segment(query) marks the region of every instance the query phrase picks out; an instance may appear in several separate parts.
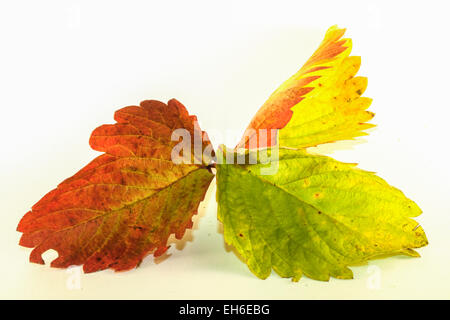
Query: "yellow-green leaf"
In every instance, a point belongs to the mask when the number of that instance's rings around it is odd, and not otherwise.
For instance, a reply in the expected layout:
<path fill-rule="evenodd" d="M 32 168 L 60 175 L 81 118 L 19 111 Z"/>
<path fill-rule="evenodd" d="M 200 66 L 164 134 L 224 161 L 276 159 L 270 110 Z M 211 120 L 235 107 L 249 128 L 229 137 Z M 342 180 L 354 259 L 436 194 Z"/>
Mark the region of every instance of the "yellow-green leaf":
<path fill-rule="evenodd" d="M 411 217 L 417 217 L 421 212 L 420 208 L 400 191 L 372 173 L 358 169 L 355 164 L 342 163 L 325 156 L 312 155 L 300 150 L 279 149 L 279 161 L 265 164 L 243 165 L 223 163 L 217 166 L 217 186 L 218 216 L 224 227 L 225 241 L 234 246 L 246 261 L 249 268 L 257 276 L 264 279 L 270 275 L 272 269 L 283 277 L 291 277 L 297 281 L 303 274 L 313 279 L 327 280 L 331 277 L 346 279 L 353 278 L 353 273 L 347 266 L 364 263 L 372 258 L 397 255 L 419 256 L 414 249 L 427 245 L 427 239 L 423 230 Z M 261 175 L 261 169 L 275 164 L 279 167 L 276 173 L 269 175 Z"/>

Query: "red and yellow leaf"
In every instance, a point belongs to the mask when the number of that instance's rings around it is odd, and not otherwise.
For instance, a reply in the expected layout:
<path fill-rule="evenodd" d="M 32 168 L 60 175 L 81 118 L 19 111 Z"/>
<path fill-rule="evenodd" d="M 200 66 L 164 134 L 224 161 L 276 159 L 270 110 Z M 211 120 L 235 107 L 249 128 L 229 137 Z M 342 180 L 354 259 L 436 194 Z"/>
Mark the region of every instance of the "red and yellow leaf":
<path fill-rule="evenodd" d="M 184 127 L 192 136 L 200 129 L 195 125 L 196 117 L 189 115 L 185 107 L 174 98 L 166 104 L 155 100 L 144 101 L 138 106 L 125 107 L 115 113 L 116 124 L 99 126 L 91 135 L 90 144 L 93 149 L 104 152 L 72 177 L 64 181 L 35 204 L 20 222 L 17 229 L 23 233 L 19 245 L 34 248 L 30 256 L 30 262 L 44 264 L 41 254 L 50 249 L 58 251 L 59 257 L 50 263 L 52 267 L 64 267 L 83 264 L 84 272 L 92 272 L 109 268 L 119 271 L 135 268 L 150 251 L 157 257 L 166 251 L 168 237 L 173 233 L 179 240 L 184 234 L 186 229 L 192 227 L 192 219 L 214 175 L 209 170 L 207 160 L 199 164 L 174 164 L 171 159 L 171 150 L 179 142 L 170 140 L 173 130 Z M 205 133 L 201 132 L 204 148 L 210 144 Z"/>
<path fill-rule="evenodd" d="M 263 129 L 278 129 L 279 145 L 283 147 L 304 148 L 338 140 L 351 139 L 357 136 L 366 135 L 361 131 L 375 126 L 366 122 L 372 118 L 374 114 L 365 110 L 370 106 L 371 99 L 361 97 L 367 86 L 367 77 L 355 77 L 360 65 L 360 57 L 349 56 L 351 51 L 352 45 L 351 39 L 341 39 L 345 31 L 334 26 L 328 30 L 323 41 L 317 50 L 296 74 L 286 81 L 270 96 L 251 121 L 241 141 L 237 147 L 249 147 L 249 139 L 255 138 L 259 139 L 260 135 L 265 133 L 258 130 Z M 268 133 L 267 143 L 259 141 L 259 146 L 263 147 L 276 145 L 276 140 Z"/>

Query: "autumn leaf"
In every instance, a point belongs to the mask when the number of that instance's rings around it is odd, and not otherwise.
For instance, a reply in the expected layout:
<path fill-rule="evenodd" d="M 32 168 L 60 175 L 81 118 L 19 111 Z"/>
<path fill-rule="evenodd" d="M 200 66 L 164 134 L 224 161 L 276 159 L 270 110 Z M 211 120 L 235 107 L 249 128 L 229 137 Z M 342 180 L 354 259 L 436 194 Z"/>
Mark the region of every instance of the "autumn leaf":
<path fill-rule="evenodd" d="M 171 159 L 172 148 L 179 143 L 171 140 L 172 131 L 181 128 L 186 130 L 193 136 L 198 133 L 203 139 L 203 149 L 210 145 L 208 138 L 197 126 L 195 116 L 190 116 L 182 104 L 174 99 L 165 104 L 154 100 L 144 101 L 138 106 L 125 107 L 115 113 L 116 124 L 99 126 L 91 135 L 90 144 L 93 149 L 104 152 L 72 177 L 64 181 L 35 204 L 19 223 L 17 230 L 23 233 L 19 244 L 33 249 L 29 261 L 44 264 L 41 254 L 50 249 L 58 251 L 59 257 L 51 262 L 51 266 L 60 268 L 83 264 L 84 272 L 92 272 L 109 268 L 119 271 L 135 268 L 150 251 L 157 257 L 166 251 L 168 237 L 173 233 L 179 240 L 192 224 L 192 218 L 204 196 L 213 176 L 208 167 L 210 159 L 206 158 L 196 164 L 175 164 Z M 192 146 L 190 155 L 182 155 L 191 159 L 196 156 Z"/>
<path fill-rule="evenodd" d="M 257 159 L 257 164 L 228 164 L 224 154 L 221 164 L 217 166 L 217 184 L 218 218 L 223 223 L 225 242 L 235 247 L 255 275 L 263 279 L 269 276 L 272 269 L 281 276 L 298 280 L 303 274 L 315 280 L 327 280 L 331 277 L 346 279 L 353 278 L 353 273 L 347 266 L 364 263 L 373 258 L 396 255 L 419 256 L 414 249 L 427 245 L 427 239 L 423 230 L 411 217 L 417 217 L 421 212 L 420 208 L 400 191 L 372 173 L 358 169 L 354 164 L 342 163 L 324 156 L 312 155 L 303 150 L 290 150 L 281 148 L 279 154 L 276 173 L 267 175 L 261 174 L 261 170 L 273 166 L 275 162 L 262 164 L 260 155 L 253 152 L 246 157 Z M 269 158 L 272 150 L 267 150 Z M 238 157 L 234 154 L 233 162 Z"/>
<path fill-rule="evenodd" d="M 360 57 L 350 56 L 352 45 L 351 39 L 341 39 L 344 34 L 345 30 L 332 26 L 327 32 L 320 46 L 298 72 L 286 81 L 273 93 L 256 114 L 250 123 L 243 137 L 237 147 L 249 147 L 249 140 L 256 137 L 255 142 L 259 142 L 259 147 L 274 146 L 277 141 L 269 133 L 266 140 L 259 140 L 261 135 L 267 134 L 260 129 L 278 129 L 279 146 L 297 148 L 305 148 L 324 143 L 354 138 L 366 134 L 362 131 L 375 125 L 366 123 L 375 115 L 365 110 L 370 106 L 372 99 L 361 97 L 367 86 L 367 78 L 355 76 L 361 64 Z"/>

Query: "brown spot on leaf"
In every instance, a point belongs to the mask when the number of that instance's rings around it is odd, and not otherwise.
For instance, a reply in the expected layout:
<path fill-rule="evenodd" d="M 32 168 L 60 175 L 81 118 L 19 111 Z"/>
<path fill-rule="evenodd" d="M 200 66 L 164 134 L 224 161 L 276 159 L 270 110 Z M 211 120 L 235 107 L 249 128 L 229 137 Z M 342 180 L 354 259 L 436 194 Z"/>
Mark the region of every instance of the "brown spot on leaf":
<path fill-rule="evenodd" d="M 323 194 L 319 192 L 317 192 L 312 196 L 316 199 L 319 199 L 323 197 Z"/>

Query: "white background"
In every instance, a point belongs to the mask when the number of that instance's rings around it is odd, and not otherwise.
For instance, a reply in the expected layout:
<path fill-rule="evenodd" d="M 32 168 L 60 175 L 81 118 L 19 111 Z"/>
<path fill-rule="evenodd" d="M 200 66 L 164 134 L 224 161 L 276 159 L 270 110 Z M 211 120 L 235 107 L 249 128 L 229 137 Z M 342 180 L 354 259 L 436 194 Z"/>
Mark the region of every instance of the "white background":
<path fill-rule="evenodd" d="M 274 298 L 311 299 L 322 298 L 450 298 L 450 242 L 449 95 L 449 22 L 446 1 L 186 1 L 40 1 L 2 1 L 0 5 L 0 95 L 1 118 L 0 203 L 0 298 Z M 254 277 L 232 251 L 226 251 L 216 216 L 215 185 L 210 188 L 208 201 L 202 203 L 195 229 L 180 243 L 169 250 L 170 258 L 155 261 L 149 256 L 137 270 L 116 274 L 110 271 L 78 276 L 79 269 L 61 270 L 28 263 L 29 249 L 17 246 L 20 235 L 15 229 L 22 215 L 46 193 L 99 154 L 89 149 L 88 140 L 91 130 L 104 123 L 113 123 L 113 112 L 123 106 L 136 104 L 145 99 L 168 100 L 174 96 L 187 106 L 191 114 L 197 114 L 203 129 L 209 132 L 214 144 L 226 143 L 233 146 L 253 115 L 273 90 L 299 68 L 319 44 L 327 28 L 335 24 L 347 28 L 347 36 L 353 38 L 353 54 L 362 56 L 360 75 L 369 76 L 369 86 L 365 95 L 374 98 L 371 110 L 377 114 L 373 121 L 378 126 L 357 143 L 340 143 L 323 147 L 319 150 L 343 161 L 358 162 L 361 168 L 376 172 L 419 204 L 425 213 L 418 219 L 427 233 L 430 245 L 418 251 L 424 257 L 417 259 L 398 257 L 370 262 L 369 266 L 353 267 L 355 279 L 320 282 L 304 278 L 297 284 L 274 274 L 264 282 Z M 54 253 L 47 253 L 47 262 L 55 257 Z"/>

